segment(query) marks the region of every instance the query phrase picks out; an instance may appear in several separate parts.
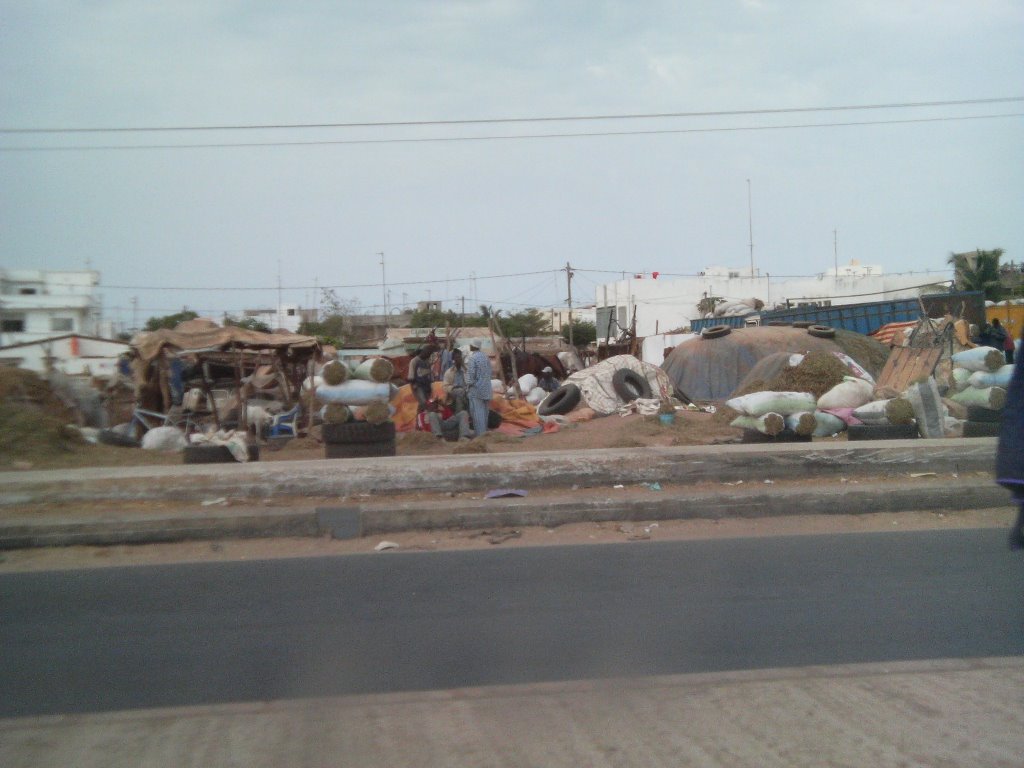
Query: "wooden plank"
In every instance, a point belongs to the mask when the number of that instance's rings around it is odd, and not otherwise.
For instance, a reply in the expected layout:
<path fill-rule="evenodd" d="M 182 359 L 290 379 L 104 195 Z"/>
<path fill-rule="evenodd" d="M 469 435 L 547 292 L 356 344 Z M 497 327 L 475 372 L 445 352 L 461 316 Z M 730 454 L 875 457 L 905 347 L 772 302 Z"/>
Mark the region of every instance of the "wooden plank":
<path fill-rule="evenodd" d="M 897 348 L 893 349 L 878 379 L 878 386 L 883 386 L 902 391 L 911 383 L 922 378 L 932 375 L 941 356 L 942 349 L 938 347 L 924 349 L 906 348 Z"/>

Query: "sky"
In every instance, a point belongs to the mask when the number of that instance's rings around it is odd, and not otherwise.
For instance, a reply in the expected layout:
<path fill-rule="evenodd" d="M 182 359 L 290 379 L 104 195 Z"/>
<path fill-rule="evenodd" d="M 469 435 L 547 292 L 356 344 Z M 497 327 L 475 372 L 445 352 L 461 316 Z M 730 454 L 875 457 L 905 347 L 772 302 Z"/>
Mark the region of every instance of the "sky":
<path fill-rule="evenodd" d="M 126 326 L 187 307 L 214 318 L 284 301 L 312 307 L 324 285 L 371 313 L 433 299 L 454 310 L 483 303 L 508 311 L 565 304 L 566 263 L 573 264 L 573 301 L 593 302 L 596 287 L 624 273 L 694 274 L 708 266 L 748 267 L 774 275 L 812 275 L 851 261 L 944 276 L 949 253 L 1001 246 L 1008 260 L 1024 261 L 1024 4 L 1018 0 L 813 2 L 741 0 L 623 2 L 536 0 L 317 2 L 91 0 L 84 2 L 0 0 L 0 266 L 10 269 L 97 269 L 108 319 Z M 79 128 L 213 128 L 218 130 L 67 132 Z M 985 103 L 833 110 L 820 108 L 980 101 Z"/>

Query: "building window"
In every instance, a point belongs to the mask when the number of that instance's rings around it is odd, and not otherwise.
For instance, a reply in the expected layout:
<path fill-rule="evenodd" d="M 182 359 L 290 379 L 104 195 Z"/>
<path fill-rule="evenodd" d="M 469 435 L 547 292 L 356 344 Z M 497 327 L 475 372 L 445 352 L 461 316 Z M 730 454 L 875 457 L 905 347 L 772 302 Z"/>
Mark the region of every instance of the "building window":
<path fill-rule="evenodd" d="M 0 332 L 11 333 L 21 333 L 25 331 L 25 321 L 23 317 L 8 317 L 0 320 Z"/>
<path fill-rule="evenodd" d="M 37 295 L 37 289 L 33 288 L 22 288 L 18 291 L 20 295 Z"/>
<path fill-rule="evenodd" d="M 73 331 L 73 318 L 65 318 L 55 317 L 50 319 L 51 330 L 56 332 L 65 331 Z"/>
<path fill-rule="evenodd" d="M 295 316 L 295 310 L 294 308 L 291 308 L 287 309 L 287 316 Z"/>

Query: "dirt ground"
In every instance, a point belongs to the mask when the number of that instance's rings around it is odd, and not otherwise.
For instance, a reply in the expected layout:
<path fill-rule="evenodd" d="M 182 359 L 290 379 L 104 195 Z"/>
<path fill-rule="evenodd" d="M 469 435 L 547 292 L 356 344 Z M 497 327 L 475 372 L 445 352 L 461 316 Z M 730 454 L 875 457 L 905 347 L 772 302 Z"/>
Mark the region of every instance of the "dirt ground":
<path fill-rule="evenodd" d="M 449 443 L 425 433 L 400 433 L 397 438 L 397 455 L 443 455 L 466 452 L 485 452 L 492 453 L 632 447 L 698 445 L 737 440 L 740 432 L 705 412 L 679 412 L 674 424 L 664 427 L 656 417 L 610 415 L 579 422 L 555 432 L 524 437 L 517 437 L 494 431 L 469 444 Z M 78 444 L 55 447 L 22 455 L 12 454 L 0 465 L 0 469 L 17 470 L 164 464 L 181 464 L 181 454 L 99 445 Z M 323 445 L 313 436 L 261 444 L 260 461 L 310 460 L 323 458 Z"/>

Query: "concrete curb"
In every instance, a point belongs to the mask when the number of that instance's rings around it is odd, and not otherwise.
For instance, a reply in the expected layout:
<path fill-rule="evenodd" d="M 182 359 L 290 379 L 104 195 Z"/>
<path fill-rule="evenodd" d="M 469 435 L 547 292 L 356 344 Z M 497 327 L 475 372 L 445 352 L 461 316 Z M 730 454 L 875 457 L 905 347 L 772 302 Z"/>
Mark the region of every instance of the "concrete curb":
<path fill-rule="evenodd" d="M 509 453 L 235 464 L 160 466 L 0 473 L 0 506 L 65 501 L 138 501 L 160 499 L 194 501 L 217 496 L 258 499 L 280 496 L 352 496 L 362 493 L 469 492 L 498 487 L 536 489 L 599 486 L 653 482 L 672 484 L 823 478 L 881 476 L 919 471 L 946 473 L 989 471 L 994 467 L 996 443 L 994 438 L 887 441 L 872 444 L 843 442 L 764 445 L 738 445 L 521 453 Z"/>
<path fill-rule="evenodd" d="M 871 512 L 940 511 L 1009 507 L 1008 493 L 994 484 L 942 480 L 903 485 L 891 483 L 813 486 L 758 486 L 721 490 L 698 489 L 616 497 L 614 490 L 585 492 L 566 498 L 508 498 L 340 505 L 336 507 L 281 509 L 226 508 L 178 511 L 163 514 L 128 513 L 98 518 L 36 515 L 0 521 L 0 549 L 82 545 L 107 545 L 250 538 L 330 536 L 341 539 L 414 530 L 487 528 L 492 527 L 555 526 L 576 522 L 641 521 L 684 519 L 760 518 L 806 514 L 862 514 Z"/>

